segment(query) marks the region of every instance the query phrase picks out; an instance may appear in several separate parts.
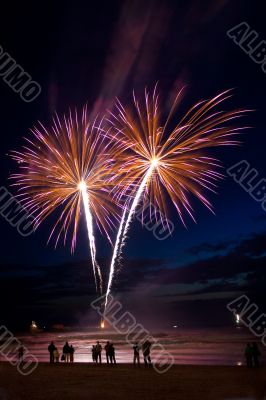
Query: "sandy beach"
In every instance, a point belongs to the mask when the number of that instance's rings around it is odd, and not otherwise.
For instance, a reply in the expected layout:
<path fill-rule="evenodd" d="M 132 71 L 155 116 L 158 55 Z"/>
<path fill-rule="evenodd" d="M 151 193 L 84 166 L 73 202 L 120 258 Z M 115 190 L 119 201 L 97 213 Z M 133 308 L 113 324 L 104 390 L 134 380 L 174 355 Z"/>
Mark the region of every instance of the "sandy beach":
<path fill-rule="evenodd" d="M 245 367 L 201 366 L 181 366 L 175 365 L 164 374 L 159 374 L 152 368 L 148 369 L 136 367 L 126 364 L 109 367 L 105 365 L 97 366 L 91 364 L 79 363 L 72 365 L 50 365 L 46 363 L 40 363 L 36 370 L 29 376 L 22 376 L 11 364 L 2 362 L 0 366 L 0 399 L 7 400 L 32 400 L 113 399 L 152 399 L 156 400 L 173 399 L 196 400 L 203 399 L 209 400 L 232 399 L 265 399 L 266 387 L 266 367 L 250 370 Z"/>

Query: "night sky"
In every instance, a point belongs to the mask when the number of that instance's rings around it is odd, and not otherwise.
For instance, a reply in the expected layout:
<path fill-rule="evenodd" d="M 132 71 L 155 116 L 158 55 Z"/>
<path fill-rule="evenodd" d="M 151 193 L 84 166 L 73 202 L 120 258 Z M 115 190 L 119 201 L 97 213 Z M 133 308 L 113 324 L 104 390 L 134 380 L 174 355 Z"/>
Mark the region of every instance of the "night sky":
<path fill-rule="evenodd" d="M 245 20 L 252 29 L 258 32 L 259 40 L 266 40 L 265 17 L 262 2 L 234 0 L 190 1 L 130 1 L 66 2 L 30 2 L 6 5 L 1 17 L 0 45 L 42 88 L 41 94 L 32 102 L 26 103 L 0 78 L 0 103 L 1 155 L 0 186 L 6 186 L 13 193 L 8 176 L 18 169 L 7 153 L 22 146 L 23 138 L 38 119 L 48 126 L 54 112 L 61 114 L 74 107 L 81 108 L 86 102 L 93 113 L 101 113 L 112 106 L 116 95 L 125 103 L 131 98 L 132 90 L 142 94 L 145 86 L 153 88 L 157 81 L 164 100 L 163 111 L 167 113 L 176 90 L 186 84 L 186 96 L 177 116 L 200 99 L 209 98 L 226 89 L 233 88 L 234 97 L 227 102 L 226 107 L 231 109 L 240 107 L 253 110 L 240 124 L 251 127 L 241 137 L 242 147 L 221 148 L 214 154 L 223 159 L 225 169 L 244 159 L 259 172 L 259 178 L 266 178 L 265 157 L 266 135 L 265 103 L 266 75 L 258 64 L 228 37 L 226 31 Z M 266 312 L 265 287 L 266 232 L 265 228 L 266 214 L 258 203 L 229 176 L 218 184 L 218 194 L 209 196 L 214 206 L 215 216 L 195 201 L 197 225 L 187 218 L 187 230 L 180 222 L 170 205 L 170 217 L 175 227 L 172 237 L 160 242 L 137 221 L 132 224 L 126 248 L 123 254 L 123 267 L 117 276 L 113 292 L 142 323 L 167 329 L 176 324 L 185 327 L 221 326 L 232 324 L 233 317 L 225 307 L 229 301 L 245 292 L 260 308 L 261 312 Z M 0 274 L 1 322 L 11 328 L 22 329 L 28 326 L 33 318 L 42 325 L 52 326 L 55 322 L 78 326 L 96 324 L 97 317 L 90 309 L 90 301 L 96 296 L 91 272 L 85 223 L 80 227 L 77 246 L 74 256 L 61 242 L 55 251 L 53 243 L 46 244 L 55 216 L 50 216 L 33 235 L 24 238 L 0 216 L 1 243 Z M 106 239 L 97 233 L 99 261 L 107 268 L 111 257 L 111 248 Z"/>

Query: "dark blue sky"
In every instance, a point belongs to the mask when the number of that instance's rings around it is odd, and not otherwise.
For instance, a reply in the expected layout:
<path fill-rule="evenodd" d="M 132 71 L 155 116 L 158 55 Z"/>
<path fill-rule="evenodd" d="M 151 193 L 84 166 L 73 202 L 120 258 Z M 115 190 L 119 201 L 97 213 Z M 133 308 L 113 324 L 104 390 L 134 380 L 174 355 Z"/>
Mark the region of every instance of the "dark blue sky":
<path fill-rule="evenodd" d="M 256 110 L 241 123 L 253 127 L 243 134 L 241 148 L 224 148 L 217 153 L 227 168 L 244 158 L 257 170 L 262 178 L 266 177 L 265 158 L 265 144 L 266 109 L 265 102 L 266 75 L 258 65 L 226 35 L 226 31 L 244 20 L 257 32 L 261 40 L 266 39 L 264 15 L 261 2 L 225 1 L 163 1 L 61 2 L 42 2 L 17 5 L 16 14 L 10 5 L 2 16 L 0 45 L 43 87 L 40 95 L 33 103 L 26 103 L 0 79 L 1 127 L 1 162 L 0 179 L 1 185 L 8 185 L 7 177 L 17 168 L 6 154 L 12 149 L 18 149 L 22 144 L 22 138 L 38 119 L 49 125 L 53 111 L 62 113 L 74 106 L 81 108 L 85 102 L 100 111 L 110 106 L 116 95 L 126 102 L 133 90 L 142 91 L 145 85 L 152 87 L 158 81 L 163 96 L 172 94 L 177 84 L 187 84 L 184 109 L 200 99 L 210 97 L 225 89 L 234 88 L 234 95 L 227 105 L 230 109 L 240 107 Z M 251 252 L 265 235 L 265 211 L 232 178 L 228 177 L 219 184 L 218 195 L 210 195 L 217 216 L 195 202 L 197 225 L 187 219 L 188 229 L 183 227 L 173 209 L 170 217 L 176 227 L 172 236 L 161 243 L 137 221 L 132 225 L 124 255 L 124 267 L 114 289 L 123 299 L 123 293 L 130 294 L 129 305 L 141 315 L 152 314 L 149 306 L 157 298 L 162 317 L 167 307 L 169 312 L 163 320 L 166 326 L 171 324 L 179 310 L 178 296 L 204 296 L 195 300 L 187 299 L 187 313 L 181 316 L 188 325 L 195 316 L 195 310 L 209 309 L 209 316 L 218 301 L 224 323 L 230 320 L 225 311 L 225 300 L 242 292 L 249 292 L 256 284 L 241 275 L 238 264 L 240 255 L 250 257 L 249 263 L 243 262 L 243 274 L 261 272 L 265 254 L 261 247 L 257 256 Z M 18 291 L 26 319 L 36 318 L 36 314 L 41 315 L 41 319 L 50 323 L 61 321 L 68 323 L 86 319 L 87 294 L 94 296 L 92 282 L 84 283 L 84 269 L 89 255 L 85 225 L 81 226 L 74 256 L 61 242 L 57 250 L 46 243 L 54 217 L 50 217 L 33 236 L 22 237 L 4 219 L 0 218 L 2 296 L 10 298 L 10 312 L 17 310 L 18 302 L 10 293 L 14 287 Z M 106 240 L 98 234 L 98 253 L 107 265 L 111 255 L 111 249 Z M 187 269 L 191 275 L 189 284 L 179 280 L 178 272 Z M 142 313 L 138 311 L 143 298 L 136 301 L 136 291 L 144 295 L 147 305 Z M 170 276 L 174 270 L 173 286 L 167 281 L 167 272 Z M 165 295 L 176 296 L 165 306 Z M 243 244 L 252 250 L 240 254 Z M 228 277 L 228 256 L 233 264 Z M 218 278 L 211 278 L 218 263 Z M 20 285 L 25 285 L 26 294 L 21 291 Z M 204 301 L 207 292 L 212 301 Z M 197 277 L 197 268 L 203 273 Z M 6 312 L 5 321 L 11 321 Z M 165 113 L 169 106 L 165 101 Z M 75 319 L 71 313 L 81 316 Z M 22 317 L 19 324 L 25 323 Z M 222 292 L 224 301 L 220 302 Z"/>

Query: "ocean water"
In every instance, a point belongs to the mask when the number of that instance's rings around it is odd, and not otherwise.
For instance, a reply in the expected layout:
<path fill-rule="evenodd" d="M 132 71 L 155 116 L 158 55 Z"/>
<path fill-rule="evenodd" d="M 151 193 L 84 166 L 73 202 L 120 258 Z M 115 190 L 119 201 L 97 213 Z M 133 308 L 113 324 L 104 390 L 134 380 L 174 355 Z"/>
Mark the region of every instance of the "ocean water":
<path fill-rule="evenodd" d="M 151 337 L 173 356 L 174 363 L 179 364 L 210 365 L 245 365 L 244 352 L 246 343 L 254 341 L 258 343 L 261 354 L 261 360 L 264 365 L 266 362 L 266 352 L 262 343 L 245 328 L 233 328 L 231 329 L 223 329 L 187 330 L 175 329 L 169 332 L 161 332 L 157 331 L 151 332 Z M 43 332 L 32 334 L 28 333 L 24 334 L 20 334 L 16 336 L 29 351 L 36 356 L 39 362 L 49 362 L 48 344 L 53 340 L 61 355 L 64 343 L 67 341 L 75 347 L 75 362 L 92 362 L 91 351 L 92 346 L 98 339 L 104 348 L 107 340 L 111 341 L 114 345 L 115 349 L 116 359 L 118 363 L 131 363 L 133 358 L 132 345 L 125 340 L 125 336 L 119 335 L 114 332 L 106 330 L 93 330 L 88 328 L 88 332 L 82 331 L 56 332 Z M 151 351 L 151 358 L 156 357 L 157 351 Z M 105 361 L 105 352 L 103 350 L 102 357 L 104 363 Z M 5 360 L 0 351 L 0 359 Z M 141 361 L 144 360 L 141 353 Z"/>

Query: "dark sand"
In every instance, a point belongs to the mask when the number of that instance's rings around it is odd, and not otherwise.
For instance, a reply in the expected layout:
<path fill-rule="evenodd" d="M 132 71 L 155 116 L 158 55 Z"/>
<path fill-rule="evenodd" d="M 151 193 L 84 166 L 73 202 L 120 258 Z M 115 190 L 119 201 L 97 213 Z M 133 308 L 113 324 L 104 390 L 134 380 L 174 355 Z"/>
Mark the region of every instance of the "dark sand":
<path fill-rule="evenodd" d="M 200 366 L 174 366 L 164 374 L 159 374 L 153 369 L 138 368 L 125 364 L 114 367 L 108 367 L 104 364 L 100 367 L 91 364 L 57 365 L 51 365 L 42 362 L 30 376 L 23 376 L 17 372 L 16 368 L 7 363 L 0 363 L 0 399 L 7 400 L 15 399 L 28 400 L 43 400 L 58 399 L 62 400 L 87 399 L 110 399 L 115 400 L 124 399 L 164 400 L 177 399 L 188 400 L 192 399 L 203 400 L 213 399 L 217 400 L 222 399 L 264 399 L 266 392 L 266 368 L 248 370 L 246 367 Z"/>

